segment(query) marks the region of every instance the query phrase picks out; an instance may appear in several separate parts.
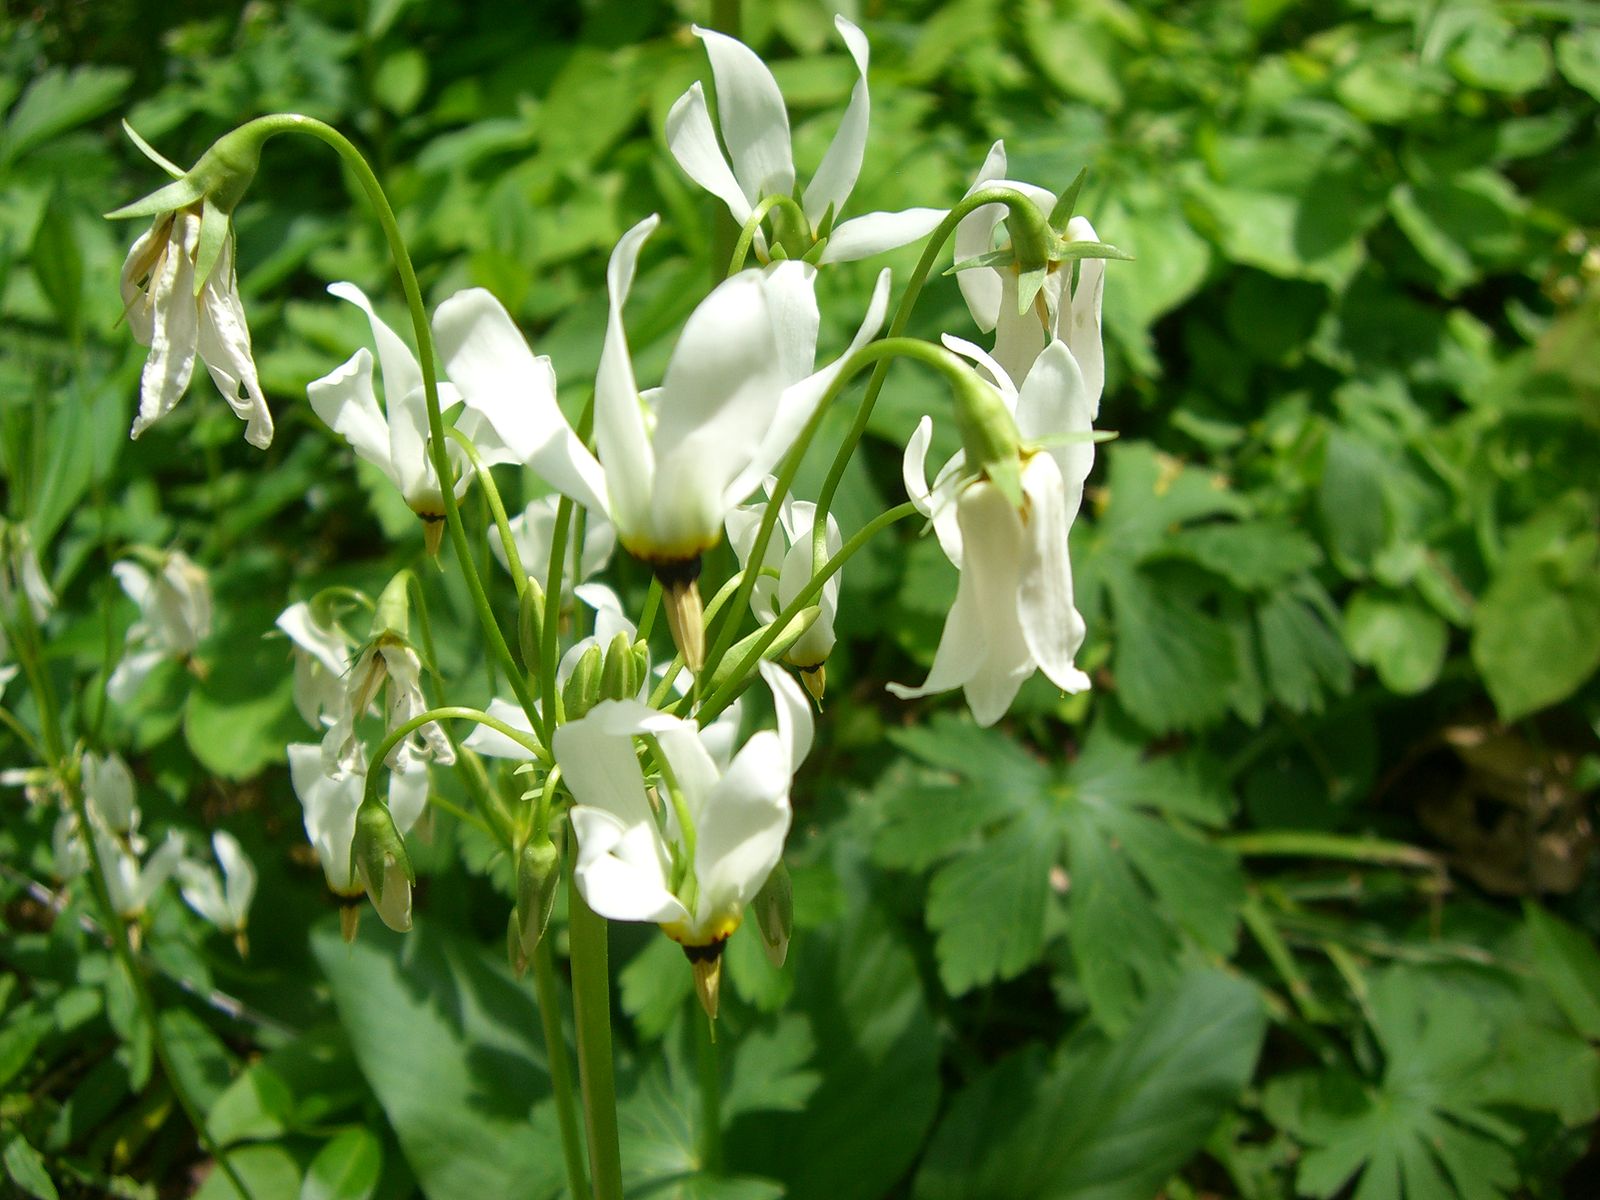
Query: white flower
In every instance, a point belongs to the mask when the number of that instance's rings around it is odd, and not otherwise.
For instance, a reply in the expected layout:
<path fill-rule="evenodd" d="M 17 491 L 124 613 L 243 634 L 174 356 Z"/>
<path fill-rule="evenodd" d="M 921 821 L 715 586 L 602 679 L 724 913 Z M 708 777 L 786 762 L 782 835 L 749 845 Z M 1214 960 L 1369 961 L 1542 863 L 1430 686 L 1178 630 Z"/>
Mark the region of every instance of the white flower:
<path fill-rule="evenodd" d="M 575 804 L 568 815 L 577 839 L 576 882 L 590 908 L 609 919 L 654 922 L 687 949 L 704 1004 L 714 1016 L 721 948 L 780 858 L 791 817 L 789 794 L 794 772 L 811 748 L 812 722 L 805 695 L 779 666 L 763 662 L 760 669 L 774 697 L 778 728 L 755 733 L 724 767 L 709 751 L 696 724 L 631 701 L 603 701 L 581 719 L 561 726 L 555 734 L 555 755 Z M 636 736 L 648 737 L 655 747 L 661 774 L 648 793 L 634 744 Z"/>
<path fill-rule="evenodd" d="M 958 282 L 974 320 L 982 332 L 995 332 L 993 355 L 1009 378 L 1021 386 L 1036 358 L 1051 340 L 1064 342 L 1078 365 L 1087 392 L 1091 419 L 1097 416 L 1104 378 L 1101 316 L 1105 268 L 1103 258 L 1086 258 L 1079 261 L 1077 287 L 1070 286 L 1071 263 L 1054 264 L 1035 303 L 1026 314 L 1018 314 L 1018 275 L 1015 267 L 977 267 L 956 273 Z M 988 253 L 1008 211 L 1004 204 L 982 205 L 962 219 L 956 228 L 954 254 L 957 263 Z M 1036 185 L 1005 179 L 1006 157 L 1003 142 L 996 141 L 968 193 L 993 185 L 1021 191 L 1048 215 L 1055 203 L 1055 196 Z M 1074 215 L 1064 231 L 1068 241 L 1099 241 L 1089 220 Z"/>
<path fill-rule="evenodd" d="M 19 596 L 27 600 L 34 623 L 42 624 L 55 606 L 56 598 L 45 577 L 36 549 L 25 525 L 0 520 L 0 617 L 8 621 Z M 9 652 L 4 633 L 0 630 L 0 660 Z"/>
<path fill-rule="evenodd" d="M 726 520 L 728 536 L 743 569 L 760 571 L 750 594 L 750 607 L 760 623 L 770 624 L 813 579 L 813 529 L 815 504 L 786 496 L 780 510 L 778 527 L 782 532 L 782 542 L 776 537 L 769 540 L 762 564 L 751 565 L 749 559 L 765 507 L 751 504 L 732 511 Z M 834 624 L 841 578 L 837 572 L 825 583 L 817 601 L 820 611 L 815 621 L 784 655 L 785 660 L 805 673 L 819 670 L 835 644 Z M 831 513 L 827 517 L 826 550 L 829 557 L 842 550 L 842 537 Z M 769 492 L 774 481 L 768 480 Z"/>
<path fill-rule="evenodd" d="M 235 935 L 241 944 L 257 882 L 256 871 L 236 839 L 224 830 L 213 834 L 212 843 L 216 858 L 221 867 L 221 878 L 211 865 L 187 859 L 178 864 L 177 871 L 183 898 L 193 910 L 223 933 Z"/>
<path fill-rule="evenodd" d="M 292 784 L 303 808 L 305 830 L 323 868 L 327 884 L 335 894 L 345 897 L 359 896 L 364 891 L 351 863 L 351 850 L 356 828 L 356 816 L 365 788 L 364 756 L 357 751 L 357 769 L 339 775 L 327 771 L 321 747 L 315 744 L 290 744 L 287 750 Z M 428 792 L 426 772 L 390 773 L 387 803 L 398 830 L 403 834 L 415 825 L 425 809 Z"/>
<path fill-rule="evenodd" d="M 1058 339 L 1040 355 L 1019 393 L 997 362 L 976 346 L 946 336 L 947 346 L 974 359 L 987 371 L 1014 416 L 1025 447 L 1021 479 L 1024 502 L 1020 512 L 988 479 L 969 480 L 961 453 L 941 469 L 931 490 L 926 483 L 925 460 L 932 422 L 924 416 L 905 452 L 906 491 L 920 510 L 931 517 L 944 552 L 960 571 L 958 589 L 927 679 L 920 687 L 889 684 L 895 695 L 910 698 L 962 687 L 977 723 L 987 726 L 999 719 L 1036 666 L 1063 691 L 1080 692 L 1091 682 L 1072 662 L 1085 636 L 1084 622 L 1074 607 L 1068 537 L 1095 454 L 1090 440 L 1060 441 L 1061 436 L 1087 435 L 1090 430 L 1090 392 L 1069 349 Z"/>
<path fill-rule="evenodd" d="M 109 697 L 120 704 L 131 700 L 152 670 L 165 659 L 187 660 L 212 630 L 212 599 L 207 573 L 179 551 L 171 551 L 162 556 L 160 566 L 154 574 L 138 561 L 126 560 L 114 564 L 112 570 L 125 593 L 139 605 L 141 618 L 128 630 L 125 655 L 106 684 Z"/>
<path fill-rule="evenodd" d="M 348 702 L 324 737 L 323 748 L 330 770 L 355 771 L 360 768 L 362 752 L 354 731 L 355 719 L 367 712 L 382 688 L 386 693 L 386 729 L 391 731 L 426 711 L 429 707 L 421 689 L 421 662 L 415 650 L 393 631 L 380 633 L 365 646 L 349 672 L 346 684 Z M 441 726 L 431 720 L 394 745 L 385 762 L 395 773 L 424 772 L 429 758 L 443 766 L 455 763 L 455 750 Z"/>
<path fill-rule="evenodd" d="M 122 269 L 121 290 L 129 327 L 136 340 L 151 349 L 142 374 L 139 411 L 130 433 L 135 439 L 176 405 L 188 386 L 197 354 L 236 415 L 247 422 L 245 440 L 262 449 L 271 444 L 274 426 L 253 363 L 250 336 L 237 286 L 231 226 L 223 238 L 219 255 L 198 289 L 194 284 L 201 229 L 200 205 L 157 214 L 150 230 L 133 243 Z"/>
<path fill-rule="evenodd" d="M 348 708 L 349 696 L 346 682 L 355 641 L 337 622 L 327 625 L 319 624 L 311 607 L 306 602 L 296 602 L 280 614 L 275 623 L 290 639 L 295 646 L 293 696 L 296 707 L 307 723 L 317 728 L 338 724 Z"/>
<path fill-rule="evenodd" d="M 554 494 L 531 501 L 520 515 L 509 520 L 513 539 L 525 570 L 541 580 L 549 564 L 560 498 Z M 573 589 L 603 569 L 610 559 L 616 545 L 616 531 L 602 512 L 592 511 L 588 515 L 581 547 L 575 537 L 569 536 L 566 561 L 563 568 L 563 591 L 570 595 Z M 491 532 L 490 545 L 495 558 L 504 569 L 510 569 L 503 543 L 496 533 Z"/>
<path fill-rule="evenodd" d="M 137 840 L 125 842 L 106 830 L 95 828 L 94 834 L 112 904 L 119 916 L 130 920 L 142 914 L 154 896 L 173 874 L 183 857 L 184 839 L 178 831 L 170 831 L 160 847 L 142 863 L 139 856 L 141 843 Z"/>
<path fill-rule="evenodd" d="M 108 830 L 119 835 L 128 835 L 136 831 L 139 820 L 133 777 L 124 760 L 114 753 L 102 758 L 86 752 L 81 758 L 81 778 L 83 790 L 91 815 Z"/>
<path fill-rule="evenodd" d="M 714 77 L 725 157 L 714 130 L 703 90 L 698 81 L 674 103 L 666 122 L 667 145 L 683 170 L 698 184 L 722 200 L 739 223 L 744 224 L 764 197 L 794 195 L 796 182 L 786 107 L 774 77 L 759 57 L 744 44 L 719 32 L 693 27 L 704 43 Z M 862 31 L 840 15 L 834 22 L 860 74 L 837 134 L 800 199 L 811 243 L 822 233 L 824 222 L 837 220 L 859 176 L 867 141 L 870 107 L 867 83 L 869 48 Z M 932 231 L 946 215 L 944 209 L 916 208 L 893 213 L 872 213 L 834 225 L 820 261 L 826 263 L 856 260 L 915 241 Z"/>

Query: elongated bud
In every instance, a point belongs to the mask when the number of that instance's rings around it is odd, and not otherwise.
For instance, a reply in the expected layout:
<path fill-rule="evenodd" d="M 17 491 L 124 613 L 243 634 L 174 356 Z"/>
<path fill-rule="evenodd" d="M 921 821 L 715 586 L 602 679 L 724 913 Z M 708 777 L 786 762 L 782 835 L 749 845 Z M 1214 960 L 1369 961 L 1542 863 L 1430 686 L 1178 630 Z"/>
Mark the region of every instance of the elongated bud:
<path fill-rule="evenodd" d="M 546 595 L 542 585 L 530 575 L 527 579 L 527 587 L 520 600 L 518 627 L 519 645 L 525 668 L 530 675 L 537 677 L 543 669 L 541 660 L 544 610 Z"/>
<path fill-rule="evenodd" d="M 965 449 L 968 464 L 979 468 L 1002 492 L 1013 505 L 1020 508 L 1022 500 L 1020 436 L 1014 419 L 997 389 L 983 381 L 973 372 L 964 370 L 952 378 L 956 421 Z"/>
<path fill-rule="evenodd" d="M 600 690 L 603 699 L 619 700 L 632 698 L 638 691 L 641 678 L 637 673 L 633 646 L 629 634 L 619 631 L 614 637 L 605 655 Z"/>
<path fill-rule="evenodd" d="M 769 960 L 774 967 L 783 967 L 793 927 L 793 894 L 792 881 L 784 863 L 780 859 L 752 902 L 763 946 Z"/>
<path fill-rule="evenodd" d="M 579 719 L 588 713 L 601 698 L 601 680 L 603 669 L 602 653 L 598 645 L 590 645 L 579 659 L 562 692 L 565 720 L 572 721 Z"/>
<path fill-rule="evenodd" d="M 553 910 L 560 878 L 560 853 L 548 835 L 528 839 L 519 855 L 516 882 L 516 900 L 512 916 L 513 945 L 512 966 L 520 976 L 533 956 L 546 929 Z"/>
<path fill-rule="evenodd" d="M 404 569 L 392 577 L 378 597 L 371 630 L 373 636 L 386 632 L 392 633 L 404 638 L 408 637 L 410 600 L 409 593 L 410 571 Z"/>
<path fill-rule="evenodd" d="M 636 679 L 642 683 L 650 677 L 650 653 L 648 644 L 644 639 L 634 643 L 632 650 Z"/>
<path fill-rule="evenodd" d="M 411 927 L 411 893 L 415 878 L 403 841 L 386 806 L 374 800 L 367 800 L 358 809 L 352 855 L 358 878 L 383 922 L 392 930 L 406 933 Z"/>

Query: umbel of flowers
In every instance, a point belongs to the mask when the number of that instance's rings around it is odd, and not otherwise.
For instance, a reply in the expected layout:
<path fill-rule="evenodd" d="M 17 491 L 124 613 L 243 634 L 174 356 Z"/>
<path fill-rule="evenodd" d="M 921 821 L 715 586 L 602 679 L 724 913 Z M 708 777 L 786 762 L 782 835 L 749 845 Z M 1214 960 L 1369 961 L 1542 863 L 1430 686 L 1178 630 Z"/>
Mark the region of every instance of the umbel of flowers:
<path fill-rule="evenodd" d="M 374 601 L 338 588 L 288 604 L 278 621 L 295 652 L 295 701 L 313 736 L 287 748 L 291 776 L 330 889 L 342 898 L 367 893 L 387 926 L 410 928 L 415 877 L 404 838 L 428 819 L 431 772 L 453 768 L 515 871 L 508 923 L 513 964 L 548 963 L 546 928 L 560 881 L 572 882 L 570 946 L 586 1104 L 607 1103 L 610 1064 L 592 1012 L 604 1006 L 604 920 L 653 922 L 683 947 L 706 1014 L 718 1013 L 723 945 L 753 907 L 775 962 L 784 959 L 791 917 L 782 857 L 799 772 L 813 739 L 812 698 L 820 707 L 851 555 L 895 521 L 921 517 L 958 574 L 955 599 L 924 682 L 888 685 L 902 699 L 961 689 L 978 723 L 997 722 L 1035 669 L 1068 693 L 1091 686 L 1075 660 L 1087 631 L 1074 603 L 1068 540 L 1092 465 L 1103 370 L 1099 328 L 1106 259 L 1124 257 L 1075 212 L 1082 175 L 1059 194 L 1006 178 L 1004 146 L 994 145 L 966 195 L 895 213 L 848 213 L 869 140 L 868 43 L 844 17 L 835 22 L 859 76 L 833 142 L 807 183 L 797 182 L 785 103 L 770 70 L 737 39 L 697 28 L 716 91 L 716 125 L 701 83 L 672 106 L 664 135 L 674 159 L 742 225 L 733 261 L 684 322 L 659 378 L 642 385 L 630 354 L 628 299 L 659 217 L 643 214 L 619 239 L 606 266 L 607 307 L 591 412 L 573 422 L 557 398 L 591 381 L 565 381 L 490 292 L 468 288 L 428 310 L 380 183 L 345 136 L 312 118 L 276 114 L 239 126 L 184 172 L 141 145 L 175 180 L 113 216 L 150 218 L 122 273 L 132 333 L 150 347 L 133 435 L 140 436 L 177 404 L 198 356 L 258 446 L 273 437 L 235 282 L 231 219 L 271 138 L 305 133 L 338 151 L 376 210 L 393 254 L 411 327 L 402 334 L 354 284 L 334 282 L 328 291 L 365 313 L 372 341 L 309 386 L 309 405 L 332 434 L 387 477 L 419 519 L 430 554 L 448 537 L 495 674 L 508 692 L 483 708 L 428 703 L 435 667 L 409 630 L 420 591 L 404 571 Z M 832 500 L 894 357 L 917 358 L 944 380 L 905 448 L 906 501 L 852 530 L 831 514 Z M 892 281 L 884 270 L 848 322 L 857 331 L 845 346 L 820 346 L 819 272 L 925 238 L 928 245 L 889 322 Z M 151 656 L 186 657 L 205 631 L 172 619 L 186 584 L 181 557 L 120 573 L 145 610 L 123 683 Z M 974 322 L 932 343 L 899 336 L 943 247 L 953 240 L 954 270 Z M 794 480 L 830 409 L 865 374 L 865 386 L 818 495 L 796 496 Z M 493 516 L 493 552 L 511 578 L 484 577 L 458 502 L 476 484 Z M 648 565 L 654 580 L 635 612 L 604 580 L 614 546 Z M 523 467 L 542 483 L 519 517 L 509 517 L 493 467 Z M 617 1195 L 616 1153 L 591 1123 L 595 1195 Z M 928 480 L 925 459 L 936 423 L 954 423 L 963 447 Z M 189 872 L 195 904 L 226 917 L 236 893 Z M 703 579 L 704 556 L 728 537 L 738 566 L 730 578 Z M 555 973 L 535 971 L 543 1005 Z M 659 613 L 672 639 L 652 638 Z"/>

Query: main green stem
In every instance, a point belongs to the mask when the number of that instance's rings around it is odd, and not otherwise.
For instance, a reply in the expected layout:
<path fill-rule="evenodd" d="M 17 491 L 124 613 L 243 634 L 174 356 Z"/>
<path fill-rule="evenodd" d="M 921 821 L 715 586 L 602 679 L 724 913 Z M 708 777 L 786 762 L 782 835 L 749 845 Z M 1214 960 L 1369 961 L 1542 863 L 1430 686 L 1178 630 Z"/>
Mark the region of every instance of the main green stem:
<path fill-rule="evenodd" d="M 552 1087 L 558 1099 L 558 1115 L 569 1188 L 574 1200 L 580 1200 L 588 1191 L 588 1182 L 575 1110 L 572 1103 L 573 1089 L 572 1071 L 566 1054 L 559 1009 L 559 985 L 553 962 L 548 932 L 538 941 L 533 960 L 535 986 L 547 1051 Z"/>
<path fill-rule="evenodd" d="M 569 884 L 569 935 L 571 947 L 572 986 L 578 1042 L 579 1073 L 582 1087 L 595 1200 L 622 1200 L 622 1183 L 611 1043 L 607 923 L 590 909 L 572 877 Z"/>
<path fill-rule="evenodd" d="M 103 863 L 85 797 L 68 763 L 58 703 L 39 650 L 41 641 L 28 598 L 19 597 L 17 653 L 38 703 L 45 752 L 58 777 L 78 824 L 81 840 L 87 852 L 93 894 L 105 929 L 109 931 L 114 954 L 133 989 L 142 1020 L 149 1028 L 154 1054 L 173 1093 L 204 1150 L 245 1200 L 254 1200 L 254 1196 L 219 1143 L 210 1135 L 198 1106 L 175 1067 L 152 994 L 134 954 L 126 925 L 112 902 Z"/>

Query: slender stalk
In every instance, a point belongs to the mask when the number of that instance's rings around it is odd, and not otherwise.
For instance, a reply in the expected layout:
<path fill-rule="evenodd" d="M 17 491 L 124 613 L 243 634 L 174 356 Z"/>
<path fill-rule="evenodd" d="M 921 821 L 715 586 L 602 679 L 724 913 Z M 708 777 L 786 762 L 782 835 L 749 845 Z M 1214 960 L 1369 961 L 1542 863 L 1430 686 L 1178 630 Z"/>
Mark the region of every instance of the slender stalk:
<path fill-rule="evenodd" d="M 847 541 L 838 553 L 826 562 L 794 599 L 764 630 L 762 636 L 753 643 L 723 686 L 705 700 L 695 714 L 702 726 L 719 713 L 737 696 L 757 663 L 779 634 L 795 617 L 815 600 L 828 580 L 876 534 L 893 523 L 918 512 L 915 505 L 908 501 L 877 516 Z"/>
<path fill-rule="evenodd" d="M 700 1157 L 702 1170 L 715 1174 L 723 1170 L 722 1133 L 721 1073 L 713 1027 L 709 1019 L 703 1019 L 697 1000 L 690 998 L 691 1021 L 696 1027 L 697 1049 L 697 1071 L 701 1105 L 701 1132 Z"/>
<path fill-rule="evenodd" d="M 213 1160 L 241 1196 L 248 1200 L 255 1198 L 220 1144 L 213 1139 L 198 1107 L 175 1066 L 148 983 L 134 953 L 126 925 L 112 902 L 100 851 L 84 795 L 68 759 L 61 726 L 60 713 L 52 682 L 39 654 L 39 630 L 26 596 L 18 603 L 16 654 L 37 700 L 46 757 L 62 787 L 76 819 L 89 864 L 91 887 L 105 929 L 111 933 L 112 949 L 133 990 L 142 1019 L 149 1028 L 154 1054 L 178 1103 L 195 1132 L 199 1145 Z"/>
<path fill-rule="evenodd" d="M 563 496 L 558 504 L 547 571 L 545 606 L 542 635 L 540 684 L 543 708 L 548 728 L 554 729 L 562 718 L 556 683 L 559 643 L 559 623 L 566 550 L 574 503 L 570 497 Z"/>
<path fill-rule="evenodd" d="M 385 761 L 394 747 L 416 730 L 434 721 L 457 719 L 469 720 L 489 728 L 512 740 L 529 752 L 529 758 L 549 762 L 549 753 L 535 737 L 477 709 L 465 706 L 441 706 L 421 713 L 388 731 L 369 760 L 365 790 L 366 799 L 376 799 L 377 767 Z"/>
<path fill-rule="evenodd" d="M 637 639 L 648 643 L 660 605 L 662 590 L 659 579 L 652 575 L 636 634 Z"/>
<path fill-rule="evenodd" d="M 1311 831 L 1273 830 L 1230 835 L 1219 839 L 1219 844 L 1237 854 L 1248 857 L 1315 857 L 1439 871 L 1443 865 L 1438 856 L 1426 850 L 1403 843 L 1370 837 L 1355 837 Z"/>
<path fill-rule="evenodd" d="M 620 1150 L 611 1047 L 607 923 L 589 908 L 573 878 L 569 880 L 569 930 L 574 1006 L 578 1037 L 578 1055 L 595 1200 L 622 1200 Z"/>
<path fill-rule="evenodd" d="M 589 1190 L 581 1139 L 572 1098 L 574 1093 L 571 1069 L 568 1060 L 559 1007 L 559 985 L 553 963 L 549 935 L 540 938 L 533 957 L 534 980 L 550 1071 L 552 1087 L 558 1100 L 557 1111 L 569 1188 L 573 1200 L 580 1200 Z"/>

